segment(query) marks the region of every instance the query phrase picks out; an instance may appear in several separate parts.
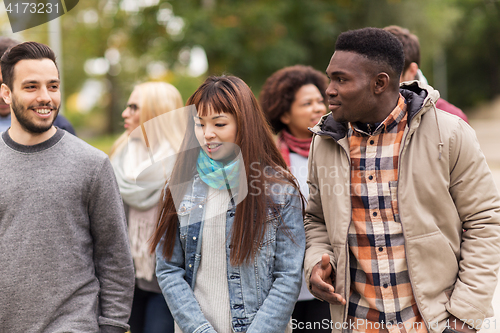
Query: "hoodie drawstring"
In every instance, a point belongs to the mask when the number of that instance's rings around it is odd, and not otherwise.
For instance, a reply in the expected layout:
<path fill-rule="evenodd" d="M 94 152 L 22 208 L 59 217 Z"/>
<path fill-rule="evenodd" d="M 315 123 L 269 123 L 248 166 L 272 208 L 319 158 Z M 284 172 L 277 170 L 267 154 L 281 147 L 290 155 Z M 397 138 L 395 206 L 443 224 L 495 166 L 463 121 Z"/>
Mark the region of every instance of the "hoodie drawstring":
<path fill-rule="evenodd" d="M 439 138 L 438 148 L 439 154 L 439 160 L 441 160 L 442 154 L 442 149 L 444 145 L 443 141 L 442 140 L 439 124 L 438 120 L 437 109 L 435 104 L 433 100 L 431 98 L 430 100 L 434 110 L 436 122 Z"/>

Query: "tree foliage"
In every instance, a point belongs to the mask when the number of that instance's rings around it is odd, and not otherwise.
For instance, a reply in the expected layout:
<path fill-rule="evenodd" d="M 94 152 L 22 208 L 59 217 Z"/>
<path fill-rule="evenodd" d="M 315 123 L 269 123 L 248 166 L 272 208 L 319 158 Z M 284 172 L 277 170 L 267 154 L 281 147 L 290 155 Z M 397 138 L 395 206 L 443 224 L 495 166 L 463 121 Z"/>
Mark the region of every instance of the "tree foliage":
<path fill-rule="evenodd" d="M 460 3 L 465 14 L 456 26 L 453 41 L 447 46 L 450 92 L 450 98 L 464 106 L 472 106 L 482 101 L 489 100 L 500 94 L 500 2 L 492 0 L 471 1 L 467 0 Z"/>
<path fill-rule="evenodd" d="M 333 52 L 336 38 L 341 31 L 369 26 L 382 27 L 395 24 L 408 28 L 420 37 L 422 52 L 422 68 L 433 84 L 433 58 L 438 52 L 448 51 L 448 63 L 451 80 L 449 92 L 452 102 L 460 101 L 466 105 L 499 92 L 491 85 L 498 81 L 499 42 L 488 42 L 487 35 L 493 36 L 499 41 L 498 1 L 490 0 L 295 0 L 120 0 L 87 0 L 63 17 L 66 90 L 67 97 L 78 92 L 89 75 L 83 69 L 86 59 L 104 57 L 110 49 L 118 50 L 121 61 L 110 66 L 108 73 L 96 77 L 106 82 L 107 92 L 93 113 L 96 118 L 108 123 L 107 132 L 118 131 L 121 112 L 133 85 L 138 82 L 152 79 L 168 81 L 177 86 L 185 100 L 207 75 L 233 74 L 245 80 L 257 94 L 267 77 L 280 68 L 296 64 L 308 64 L 321 71 L 325 69 Z M 204 48 L 208 61 L 208 71 L 200 77 L 189 77 L 190 50 L 198 46 Z M 470 85 L 458 85 L 460 68 L 476 72 L 469 77 L 481 82 L 482 92 L 465 91 Z M 136 9 L 125 8 L 135 2 Z M 485 81 L 485 71 L 491 77 Z M 146 2 L 153 5 L 139 5 Z M 108 115 L 102 120 L 102 114 Z"/>

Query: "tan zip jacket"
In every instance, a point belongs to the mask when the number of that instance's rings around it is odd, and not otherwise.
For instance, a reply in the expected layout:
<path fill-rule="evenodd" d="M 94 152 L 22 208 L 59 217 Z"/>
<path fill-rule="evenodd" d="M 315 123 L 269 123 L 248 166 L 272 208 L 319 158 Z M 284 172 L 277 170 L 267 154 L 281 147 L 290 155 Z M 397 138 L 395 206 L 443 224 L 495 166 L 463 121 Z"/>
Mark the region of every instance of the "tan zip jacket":
<path fill-rule="evenodd" d="M 480 149 L 474 130 L 461 119 L 435 108 L 435 102 L 439 97 L 439 93 L 431 87 L 422 85 L 415 81 L 410 84 L 402 84 L 401 91 L 408 104 L 408 126 L 403 137 L 398 168 L 399 179 L 397 191 L 398 207 L 405 239 L 406 256 L 412 288 L 419 309 L 430 332 L 439 333 L 443 331 L 450 313 L 477 328 L 493 313 L 491 302 L 497 281 L 497 273 L 500 261 L 500 199 L 493 178 Z M 313 129 L 314 135 L 309 156 L 309 171 L 308 180 L 310 191 L 305 219 L 306 239 L 306 250 L 304 266 L 308 286 L 313 266 L 319 262 L 323 253 L 328 253 L 335 273 L 334 287 L 347 301 L 347 305 L 330 305 L 333 332 L 341 332 L 342 324 L 346 320 L 350 286 L 349 266 L 348 231 L 351 219 L 349 146 L 346 125 L 335 122 L 330 115 L 325 115 Z"/>

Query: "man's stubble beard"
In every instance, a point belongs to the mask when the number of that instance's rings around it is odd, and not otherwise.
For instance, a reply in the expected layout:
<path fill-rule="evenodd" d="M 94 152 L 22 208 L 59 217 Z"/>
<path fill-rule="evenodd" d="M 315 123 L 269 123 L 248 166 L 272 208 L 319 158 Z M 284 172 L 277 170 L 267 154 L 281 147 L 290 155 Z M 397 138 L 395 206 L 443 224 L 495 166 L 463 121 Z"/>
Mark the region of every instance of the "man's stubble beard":
<path fill-rule="evenodd" d="M 43 133 L 49 130 L 52 126 L 57 116 L 59 111 L 59 107 L 54 111 L 54 115 L 51 122 L 46 124 L 41 125 L 37 125 L 33 122 L 32 122 L 28 116 L 29 112 L 31 112 L 30 108 L 25 108 L 18 103 L 17 104 L 17 99 L 13 95 L 12 102 L 12 109 L 18 121 L 23 129 L 31 133 L 38 134 Z M 49 104 L 47 105 L 37 105 L 40 106 L 48 106 L 53 107 Z"/>

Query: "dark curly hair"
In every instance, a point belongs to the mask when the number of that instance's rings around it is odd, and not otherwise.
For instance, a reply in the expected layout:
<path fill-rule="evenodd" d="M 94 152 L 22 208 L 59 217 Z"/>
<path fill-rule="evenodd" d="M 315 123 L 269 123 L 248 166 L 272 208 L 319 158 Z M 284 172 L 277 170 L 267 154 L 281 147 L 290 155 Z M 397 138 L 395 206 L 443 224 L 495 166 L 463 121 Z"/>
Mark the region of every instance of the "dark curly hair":
<path fill-rule="evenodd" d="M 400 41 L 391 33 L 382 29 L 376 28 L 365 28 L 361 29 L 347 31 L 340 34 L 337 39 L 335 47 L 335 51 L 343 51 L 354 52 L 364 56 L 380 64 L 382 69 L 388 72 L 388 74 L 399 82 L 399 78 L 403 70 L 405 60 L 403 47 Z"/>
<path fill-rule="evenodd" d="M 272 74 L 266 81 L 260 93 L 259 100 L 261 106 L 274 132 L 278 133 L 287 126 L 282 123 L 280 119 L 283 114 L 290 111 L 292 103 L 294 102 L 296 92 L 303 86 L 309 84 L 314 84 L 318 89 L 326 101 L 326 96 L 325 92 L 328 82 L 326 75 L 316 70 L 310 66 L 298 65 L 282 68 Z"/>

